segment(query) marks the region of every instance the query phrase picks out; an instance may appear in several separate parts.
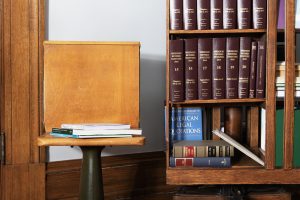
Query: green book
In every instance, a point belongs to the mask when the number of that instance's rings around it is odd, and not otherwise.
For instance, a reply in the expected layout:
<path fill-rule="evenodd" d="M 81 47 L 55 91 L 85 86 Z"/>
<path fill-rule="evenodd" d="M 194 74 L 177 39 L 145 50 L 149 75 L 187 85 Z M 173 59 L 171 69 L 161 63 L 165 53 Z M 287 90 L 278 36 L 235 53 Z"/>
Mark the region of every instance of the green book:
<path fill-rule="evenodd" d="M 283 135 L 284 131 L 284 123 L 283 125 L 284 112 L 283 108 L 276 110 L 276 132 L 275 153 L 275 166 L 279 168 L 283 167 L 283 151 L 284 143 L 283 145 L 284 137 Z M 293 165 L 295 168 L 300 167 L 300 123 L 294 123 L 294 136 L 293 157 Z M 298 109 L 295 109 L 294 122 L 299 122 L 300 120 L 300 108 L 296 108 Z"/>

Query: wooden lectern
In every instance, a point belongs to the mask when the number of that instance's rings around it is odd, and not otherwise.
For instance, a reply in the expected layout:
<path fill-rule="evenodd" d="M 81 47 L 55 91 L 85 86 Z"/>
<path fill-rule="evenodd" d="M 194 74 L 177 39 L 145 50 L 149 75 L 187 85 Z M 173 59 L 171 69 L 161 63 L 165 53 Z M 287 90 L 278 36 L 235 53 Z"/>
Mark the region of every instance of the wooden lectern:
<path fill-rule="evenodd" d="M 50 132 L 52 127 L 59 127 L 63 123 L 97 123 L 101 122 L 106 123 L 123 123 L 130 124 L 132 128 L 139 128 L 139 52 L 140 42 L 44 42 L 44 120 L 46 132 Z M 38 146 L 79 146 L 83 153 L 83 159 L 80 183 L 80 199 L 85 200 L 104 199 L 101 168 L 101 151 L 106 146 L 124 146 L 143 145 L 145 141 L 145 137 L 119 138 L 81 139 L 63 138 L 55 138 L 47 134 L 38 138 Z"/>

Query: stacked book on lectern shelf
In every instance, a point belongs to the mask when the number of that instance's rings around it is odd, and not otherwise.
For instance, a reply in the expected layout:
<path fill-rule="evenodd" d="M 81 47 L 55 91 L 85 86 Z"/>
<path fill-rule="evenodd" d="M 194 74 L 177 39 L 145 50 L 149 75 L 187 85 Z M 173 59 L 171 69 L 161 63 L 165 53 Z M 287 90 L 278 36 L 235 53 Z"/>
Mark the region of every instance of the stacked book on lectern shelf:
<path fill-rule="evenodd" d="M 285 62 L 281 62 L 277 64 L 276 73 L 276 87 L 277 97 L 284 97 L 285 91 Z M 300 63 L 296 63 L 295 66 L 295 97 L 300 97 Z"/>
<path fill-rule="evenodd" d="M 141 135 L 143 130 L 139 129 L 130 129 L 130 125 L 128 124 L 115 124 L 111 123 L 107 124 L 101 123 L 96 123 L 88 124 L 82 123 L 84 124 L 62 124 L 60 128 L 52 128 L 52 132 L 49 134 L 55 137 L 74 138 L 122 138 L 131 137 L 134 135 Z"/>

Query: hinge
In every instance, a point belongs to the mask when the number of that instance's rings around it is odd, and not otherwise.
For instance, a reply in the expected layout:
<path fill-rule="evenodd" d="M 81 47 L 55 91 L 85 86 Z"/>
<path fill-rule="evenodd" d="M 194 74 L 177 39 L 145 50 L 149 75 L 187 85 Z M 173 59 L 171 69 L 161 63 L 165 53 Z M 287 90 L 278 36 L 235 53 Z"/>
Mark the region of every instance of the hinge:
<path fill-rule="evenodd" d="M 5 162 L 5 136 L 4 132 L 1 132 L 0 135 L 0 164 L 4 164 Z"/>

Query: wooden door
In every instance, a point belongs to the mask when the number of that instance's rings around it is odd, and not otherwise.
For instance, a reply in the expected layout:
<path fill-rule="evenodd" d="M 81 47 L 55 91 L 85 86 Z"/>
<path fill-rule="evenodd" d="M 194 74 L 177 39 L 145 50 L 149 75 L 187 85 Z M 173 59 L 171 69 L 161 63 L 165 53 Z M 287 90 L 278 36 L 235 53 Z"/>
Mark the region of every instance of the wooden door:
<path fill-rule="evenodd" d="M 5 135 L 5 163 L 0 168 L 1 171 L 0 176 L 1 183 L 0 188 L 0 200 L 12 200 L 16 199 L 29 200 L 35 200 L 45 199 L 45 167 L 43 162 L 43 156 L 36 144 L 36 138 L 40 133 L 40 121 L 40 86 L 39 82 L 40 78 L 41 60 L 41 50 L 40 45 L 43 39 L 40 34 L 40 30 L 43 30 L 43 24 L 38 14 L 43 7 L 43 2 L 39 0 L 0 0 L 0 39 L 1 77 L 0 88 L 1 100 L 0 119 L 1 130 Z"/>

